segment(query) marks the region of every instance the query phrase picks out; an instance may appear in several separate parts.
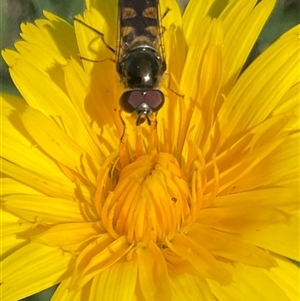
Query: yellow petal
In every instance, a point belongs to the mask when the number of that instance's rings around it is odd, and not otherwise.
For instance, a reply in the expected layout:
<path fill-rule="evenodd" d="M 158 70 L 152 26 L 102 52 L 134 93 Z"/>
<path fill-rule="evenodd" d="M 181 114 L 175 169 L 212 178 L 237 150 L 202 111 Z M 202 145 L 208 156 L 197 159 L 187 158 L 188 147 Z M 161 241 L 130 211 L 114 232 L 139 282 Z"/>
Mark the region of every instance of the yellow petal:
<path fill-rule="evenodd" d="M 199 66 L 200 71 L 197 81 L 200 84 L 194 85 L 198 87 L 196 93 L 197 97 L 194 102 L 192 95 L 192 100 L 188 107 L 188 113 L 186 117 L 186 121 L 189 127 L 186 139 L 193 141 L 195 145 L 199 145 L 201 147 L 207 144 L 209 134 L 216 115 L 218 106 L 217 103 L 219 90 L 219 86 L 221 82 L 223 70 L 222 67 L 222 53 L 220 45 L 213 45 L 209 44 L 205 49 L 203 53 L 203 57 L 201 59 L 201 66 Z M 190 82 L 185 84 L 190 86 Z M 186 86 L 185 91 L 189 88 Z M 187 75 L 185 78 L 188 79 Z M 183 87 L 184 83 L 182 83 Z"/>
<path fill-rule="evenodd" d="M 20 119 L 20 114 L 26 107 L 25 103 L 20 98 L 9 95 L 1 95 L 2 115 L 2 129 L 6 128 L 2 132 L 2 153 L 1 155 L 4 159 L 19 165 L 35 172 L 43 173 L 43 170 L 49 174 L 55 174 L 58 179 L 65 182 L 66 178 L 54 162 L 37 148 L 26 132 Z M 4 167 L 2 167 L 2 172 L 5 172 Z M 41 171 L 41 165 L 44 168 Z"/>
<path fill-rule="evenodd" d="M 80 254 L 77 259 L 76 269 L 73 273 L 71 285 L 71 289 L 76 289 L 80 288 L 88 282 L 94 277 L 120 260 L 125 257 L 125 256 L 132 246 L 127 243 L 125 236 L 119 238 L 115 240 L 108 234 L 103 234 L 92 243 L 89 244 Z"/>
<path fill-rule="evenodd" d="M 169 283 L 168 278 L 167 267 L 164 259 L 158 246 L 152 242 L 150 242 L 145 249 L 141 248 L 137 248 L 137 252 L 139 267 L 138 272 L 139 284 L 141 289 L 141 293 L 144 299 L 148 301 L 155 300 L 166 300 L 170 298 L 171 292 Z"/>
<path fill-rule="evenodd" d="M 99 155 L 99 147 L 105 158 L 116 149 L 119 142 L 119 137 L 122 135 L 124 126 L 121 121 L 119 114 L 118 100 L 119 95 L 115 90 L 110 88 L 114 85 L 114 80 L 108 82 L 107 77 L 115 78 L 115 70 L 108 73 L 107 68 L 112 62 L 100 62 L 94 66 L 90 77 L 84 72 L 79 64 L 75 61 L 71 60 L 68 65 L 64 67 L 65 79 L 69 95 L 75 108 L 91 139 L 85 139 L 89 145 L 86 149 L 91 148 L 94 160 L 99 160 L 104 158 Z M 73 89 L 74 85 L 78 88 Z M 115 130 L 117 126 L 118 131 Z M 107 143 L 102 142 L 107 141 Z"/>
<path fill-rule="evenodd" d="M 249 169 L 240 172 L 240 175 L 235 178 L 229 189 L 224 190 L 224 194 L 230 191 L 231 193 L 240 191 L 259 190 L 264 190 L 266 186 L 269 188 L 283 187 L 294 190 L 295 189 L 299 189 L 299 167 L 296 163 L 299 159 L 299 134 L 297 133 L 284 138 L 280 144 L 275 149 L 272 145 L 272 143 L 277 143 L 275 139 L 270 143 L 271 149 L 274 148 L 269 154 L 267 151 L 264 156 L 262 148 L 252 152 L 253 158 L 252 165 L 248 165 Z M 288 193 L 287 195 L 283 196 L 287 203 L 289 204 L 297 202 L 298 198 L 287 198 L 292 194 Z M 267 194 L 267 191 L 263 192 Z"/>
<path fill-rule="evenodd" d="M 251 204 L 258 207 L 262 206 L 266 206 L 268 207 L 273 206 L 286 212 L 292 213 L 299 208 L 299 203 L 297 199 L 299 195 L 299 190 L 295 189 L 279 187 L 271 188 L 263 188 L 251 191 L 241 191 L 237 192 L 234 188 L 234 193 L 226 195 L 222 195 L 215 199 L 214 206 L 219 207 L 227 207 L 239 205 L 242 201 L 243 204 Z"/>
<path fill-rule="evenodd" d="M 286 221 L 284 223 L 280 223 L 263 227 L 259 227 L 252 229 L 247 230 L 239 234 L 239 237 L 246 241 L 254 244 L 262 248 L 272 251 L 277 254 L 299 261 L 300 259 L 300 243 L 299 238 L 300 236 L 299 229 L 300 222 L 298 217 L 288 216 Z"/>
<path fill-rule="evenodd" d="M 271 116 L 274 109 L 277 105 L 281 103 L 283 97 L 289 89 L 299 81 L 299 65 L 300 61 L 299 52 L 299 44 L 298 37 L 299 27 L 296 26 L 281 37 L 255 60 L 245 71 L 241 76 L 228 96 L 228 98 L 222 107 L 219 114 L 220 122 L 220 127 L 223 128 L 226 135 L 235 135 L 255 126 Z M 295 110 L 298 106 L 298 102 L 294 102 Z"/>
<path fill-rule="evenodd" d="M 82 61 L 85 71 L 89 74 L 91 73 L 94 67 L 101 67 L 103 66 L 102 62 L 106 60 L 115 59 L 115 54 L 106 46 L 105 43 L 110 46 L 114 51 L 116 48 L 116 27 L 117 29 L 116 15 L 113 22 L 107 23 L 107 18 L 110 19 L 116 12 L 116 7 L 108 14 L 104 15 L 99 13 L 99 11 L 92 8 L 91 10 L 85 11 L 83 17 L 79 16 L 76 17 L 92 28 L 90 28 L 81 23 L 74 21 L 74 25 L 80 56 L 84 58 Z M 111 5 L 111 1 L 107 3 L 102 1 L 102 11 L 106 11 Z M 109 61 L 110 68 L 111 70 L 115 69 L 115 64 L 111 61 Z M 97 31 L 104 35 L 104 43 L 100 35 Z M 114 72 L 115 78 L 117 78 L 116 72 Z"/>
<path fill-rule="evenodd" d="M 172 300 L 177 301 L 193 301 L 197 300 L 214 301 L 216 300 L 212 292 L 208 286 L 206 280 L 205 280 L 191 272 L 184 273 L 181 271 L 174 275 L 171 273 L 169 278 L 172 290 Z M 176 271 L 176 266 L 175 269 Z"/>
<path fill-rule="evenodd" d="M 54 122 L 38 111 L 28 107 L 22 115 L 22 121 L 27 131 L 40 147 L 50 156 L 63 165 L 68 167 L 74 171 L 78 171 L 90 178 L 91 182 L 95 180 L 95 166 L 89 166 L 87 163 L 83 171 L 82 162 L 90 157 L 89 156 L 84 148 L 74 140 L 70 139 Z M 89 160 L 92 164 L 95 161 Z"/>
<path fill-rule="evenodd" d="M 225 231 L 231 233 L 243 233 L 249 229 L 255 231 L 255 229 L 265 227 L 271 224 L 282 222 L 286 222 L 287 218 L 286 214 L 273 207 L 263 206 L 257 207 L 256 205 L 248 204 L 242 202 L 235 206 L 224 207 L 214 208 L 205 208 L 200 211 L 198 216 L 198 220 L 201 224 L 221 231 Z"/>
<path fill-rule="evenodd" d="M 299 121 L 299 110 L 295 110 L 295 106 L 297 109 L 297 105 L 299 101 L 300 82 L 298 82 L 298 83 L 291 87 L 287 90 L 280 103 L 274 108 L 273 113 L 275 116 L 280 114 L 283 112 L 292 112 L 294 113 L 294 117 L 293 122 L 291 125 L 291 127 L 287 127 L 286 130 L 290 130 L 294 128 L 298 129 L 300 128 Z"/>
<path fill-rule="evenodd" d="M 33 294 L 50 287 L 58 283 L 67 277 L 70 273 L 72 269 L 72 264 L 70 264 L 72 258 L 72 254 L 64 253 L 59 249 L 46 246 L 39 244 L 31 243 L 26 246 L 16 251 L 2 262 L 2 271 L 1 276 L 2 301 L 6 301 L 17 300 Z"/>
<path fill-rule="evenodd" d="M 44 14 L 47 19 L 40 19 L 35 21 L 35 24 L 25 23 L 21 25 L 22 34 L 21 35 L 24 40 L 31 44 L 30 50 L 28 53 L 34 60 L 36 57 L 36 55 L 41 56 L 41 49 L 48 51 L 42 51 L 44 58 L 40 58 L 43 62 L 40 67 L 45 64 L 50 64 L 46 62 L 48 58 L 48 60 L 52 61 L 50 57 L 58 55 L 66 60 L 67 60 L 72 56 L 77 56 L 78 52 L 77 44 L 72 26 L 68 22 L 61 18 L 49 12 L 44 11 Z M 41 63 L 38 59 L 36 63 Z M 46 68 L 42 68 L 40 69 L 46 70 Z M 17 46 L 19 42 L 17 42 L 16 45 Z"/>
<path fill-rule="evenodd" d="M 268 275 L 265 269 L 260 269 L 252 267 L 239 264 L 229 265 L 231 264 L 220 263 L 220 267 L 222 265 L 226 266 L 233 276 L 233 280 L 231 284 L 227 286 L 222 286 L 216 282 L 208 280 L 209 285 L 214 294 L 217 299 L 224 301 L 238 301 L 243 300 L 247 301 L 260 300 L 270 300 L 291 301 L 285 293 L 280 284 L 275 283 Z M 294 279 L 294 286 L 297 287 L 298 285 Z"/>
<path fill-rule="evenodd" d="M 32 227 L 32 224 L 22 221 L 16 216 L 6 211 L 1 208 L 0 210 L 1 218 L 1 248 L 0 253 L 1 251 L 2 260 L 11 254 L 16 250 L 28 243 L 28 240 L 20 235 L 19 234 L 28 230 Z"/>
<path fill-rule="evenodd" d="M 289 136 L 281 134 L 291 121 L 293 117 L 293 113 L 274 116 L 253 129 L 240 139 L 235 139 L 229 138 L 225 143 L 219 152 L 220 152 L 216 159 L 216 164 L 218 168 L 219 178 L 219 193 L 222 195 L 229 193 L 264 188 L 267 183 L 273 187 L 280 185 L 281 180 L 287 183 L 287 179 L 291 188 L 293 186 L 291 179 L 298 179 L 297 168 L 294 163 L 299 154 L 297 133 Z M 213 160 L 207 166 L 207 172 L 209 175 L 209 169 L 214 169 Z M 208 191 L 212 189 L 213 182 L 211 181 L 207 186 Z M 214 142 L 209 147 L 210 149 L 209 154 L 213 152 L 213 148 Z M 234 143 L 234 145 L 229 144 Z"/>
<path fill-rule="evenodd" d="M 135 296 L 137 278 L 138 276 L 138 267 L 137 260 L 133 260 L 129 261 L 121 262 L 115 264 L 109 268 L 103 271 L 92 280 L 90 295 L 90 300 L 121 301 L 134 300 L 138 301 Z"/>
<path fill-rule="evenodd" d="M 201 101 L 201 97 L 198 97 L 198 93 L 201 89 L 200 75 L 202 80 L 206 80 L 206 74 L 208 77 L 208 81 L 211 85 L 211 80 L 214 74 L 216 75 L 216 80 L 219 81 L 219 74 L 222 69 L 221 57 L 214 47 L 208 50 L 207 49 L 208 46 L 222 46 L 223 40 L 223 35 L 222 22 L 218 20 L 213 20 L 206 18 L 201 21 L 201 30 L 197 34 L 198 37 L 193 42 L 189 48 L 188 55 L 186 59 L 180 85 L 184 93 L 184 98 L 187 103 L 191 102 L 191 105 L 195 106 L 197 101 Z M 208 68 L 209 64 L 213 64 L 218 69 Z M 193 76 L 193 80 L 191 83 L 191 74 Z M 205 60 L 209 59 L 209 62 L 205 62 Z M 216 57 L 217 62 L 213 61 Z M 214 88 L 218 89 L 218 85 Z M 204 68 L 202 71 L 202 64 Z"/>
<path fill-rule="evenodd" d="M 55 84 L 52 77 L 37 68 L 24 61 L 19 60 L 11 71 L 11 75 L 17 85 L 20 92 L 29 105 L 55 121 L 60 128 L 71 138 L 79 143 L 90 153 L 96 153 L 94 143 L 87 133 L 86 129 L 83 125 L 82 122 L 77 113 L 65 90 L 65 83 Z M 61 69 L 58 71 L 53 71 L 52 76 L 62 81 L 64 75 Z M 95 156 L 95 161 L 98 161 L 98 156 Z M 35 126 L 40 123 L 36 122 Z M 39 84 L 43 81 L 43 85 Z"/>
<path fill-rule="evenodd" d="M 54 196 L 65 197 L 71 200 L 74 196 L 75 184 L 68 179 L 60 179 L 60 177 L 55 175 L 49 175 L 43 174 L 26 169 L 18 166 L 5 160 L 1 160 L 1 165 L 3 173 L 28 186 L 34 188 L 34 189 L 47 195 Z M 86 187 L 79 186 L 78 194 L 85 196 L 85 200 L 90 200 L 90 192 L 87 191 Z"/>
<path fill-rule="evenodd" d="M 157 1 L 159 4 L 160 17 L 161 19 L 163 15 L 164 17 L 160 20 L 162 25 L 165 27 L 166 31 L 167 31 L 172 27 L 181 27 L 181 24 L 182 20 L 180 8 L 177 1 L 175 0 L 166 0 L 162 1 Z M 167 10 L 169 12 L 166 14 Z M 167 32 L 162 32 L 165 34 Z M 164 35 L 163 38 L 165 39 Z"/>
<path fill-rule="evenodd" d="M 226 269 L 221 269 L 218 261 L 205 249 L 200 245 L 188 237 L 182 234 L 175 234 L 172 242 L 168 242 L 167 245 L 170 249 L 172 251 L 183 259 L 192 264 L 199 274 L 203 277 L 213 279 L 225 285 L 229 284 L 231 281 L 231 276 Z"/>
<path fill-rule="evenodd" d="M 73 199 L 55 198 L 44 196 L 19 195 L 9 196 L 4 198 L 4 206 L 8 211 L 12 212 L 18 216 L 23 218 L 28 221 L 33 222 L 37 222 L 43 224 L 49 224 L 64 222 L 78 222 L 82 221 L 85 217 L 84 212 L 91 212 L 94 210 L 90 208 L 89 209 L 89 205 L 85 203 L 82 204 Z"/>
<path fill-rule="evenodd" d="M 219 5 L 214 5 L 215 0 L 202 1 L 194 0 L 190 0 L 187 6 L 183 15 L 183 23 L 185 35 L 187 41 L 189 45 L 195 40 L 195 37 L 199 38 L 199 33 L 201 30 L 201 20 L 205 18 L 208 15 L 212 15 L 216 16 L 217 14 L 213 13 L 214 9 Z M 219 13 L 222 9 L 218 8 Z M 224 9 L 224 5 L 220 4 L 222 5 Z"/>
<path fill-rule="evenodd" d="M 224 35 L 223 54 L 223 69 L 224 67 L 223 81 L 226 87 L 222 87 L 221 93 L 227 94 L 235 83 L 253 46 L 272 11 L 277 0 L 266 0 L 262 1 L 257 4 L 257 0 L 245 1 L 231 1 L 219 17 L 223 20 Z"/>
<path fill-rule="evenodd" d="M 25 185 L 11 178 L 1 178 L 1 188 L 2 188 L 1 192 L 1 196 L 4 197 L 9 195 L 13 195 L 17 194 L 21 195 L 24 194 L 24 195 L 28 194 L 37 196 L 38 194 L 39 196 L 44 195 L 31 187 L 27 185 Z"/>
<path fill-rule="evenodd" d="M 86 6 L 88 11 L 91 10 L 94 12 L 100 12 L 98 13 L 101 17 L 101 19 L 105 18 L 105 22 L 111 26 L 112 30 L 112 34 L 115 38 L 116 37 L 116 33 L 117 21 L 116 23 L 117 18 L 117 14 L 118 4 L 117 0 L 105 1 L 90 0 L 86 0 Z M 100 30 L 101 32 L 101 28 L 98 28 Z M 97 26 L 97 23 L 94 24 Z M 97 27 L 93 27 L 95 28 L 97 29 Z"/>
<path fill-rule="evenodd" d="M 77 57 L 78 50 L 73 29 L 68 22 L 48 12 L 44 12 L 44 14 L 48 20 L 42 19 L 36 20 L 34 24 L 28 23 L 24 23 L 20 26 L 22 31 L 21 35 L 24 40 L 15 42 L 15 47 L 18 52 L 8 50 L 4 50 L 2 54 L 7 64 L 11 67 L 15 66 L 16 62 L 20 59 L 25 60 L 30 63 L 35 62 L 35 65 L 38 65 L 40 70 L 47 72 L 57 69 L 57 64 L 65 64 L 70 57 L 73 56 Z"/>
<path fill-rule="evenodd" d="M 80 222 L 82 223 L 67 223 L 65 220 L 64 224 L 55 225 L 49 229 L 38 235 L 32 237 L 32 240 L 36 242 L 51 246 L 58 247 L 64 250 L 69 251 L 75 254 L 76 252 L 80 251 L 81 247 L 91 242 L 105 232 L 105 230 L 100 223 Z"/>
<path fill-rule="evenodd" d="M 61 300 L 68 301 L 75 301 L 88 300 L 88 297 L 90 293 L 90 285 L 88 284 L 83 288 L 80 290 L 69 290 L 70 284 L 70 278 L 68 278 L 60 283 L 51 298 L 51 301 L 63 301 Z"/>
<path fill-rule="evenodd" d="M 104 158 L 108 157 L 118 146 L 119 140 L 123 130 L 123 125 L 118 114 L 118 110 L 114 111 L 111 106 L 113 102 L 114 96 L 109 97 L 108 92 L 105 98 L 103 98 L 102 87 L 98 89 L 94 93 L 90 93 L 89 80 L 86 74 L 75 60 L 71 60 L 68 65 L 64 67 L 64 71 L 67 89 L 68 89 L 68 93 L 76 110 L 80 117 L 92 141 L 89 146 L 92 152 L 94 160 L 100 160 L 101 157 L 99 153 L 99 148 Z M 114 123 L 119 123 L 119 128 L 117 133 Z M 99 85 L 99 77 L 97 77 L 97 85 Z M 103 141 L 107 141 L 109 143 L 104 143 Z M 76 89 L 72 88 L 76 85 Z M 112 110 L 115 114 L 111 114 Z"/>
<path fill-rule="evenodd" d="M 269 269 L 270 268 L 276 266 L 276 262 L 271 255 L 252 244 L 246 243 L 241 239 L 237 238 L 236 236 L 227 234 L 223 232 L 207 227 L 198 224 L 189 232 L 187 236 L 191 238 L 196 242 L 201 243 L 201 246 L 208 250 L 212 255 L 216 257 L 220 257 L 245 264 Z"/>
<path fill-rule="evenodd" d="M 298 301 L 300 293 L 299 280 L 299 267 L 287 259 L 277 256 L 275 258 L 278 264 L 278 267 L 274 268 L 269 271 L 264 272 L 281 288 L 291 301 Z"/>

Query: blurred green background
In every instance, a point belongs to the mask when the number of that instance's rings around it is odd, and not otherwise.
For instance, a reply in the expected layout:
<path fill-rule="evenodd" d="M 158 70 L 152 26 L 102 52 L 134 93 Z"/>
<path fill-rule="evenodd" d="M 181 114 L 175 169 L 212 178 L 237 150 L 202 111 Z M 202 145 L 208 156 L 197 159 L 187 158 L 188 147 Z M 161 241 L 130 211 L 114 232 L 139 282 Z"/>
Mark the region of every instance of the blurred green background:
<path fill-rule="evenodd" d="M 13 48 L 14 42 L 20 39 L 20 24 L 24 22 L 32 22 L 36 19 L 43 18 L 43 10 L 52 12 L 62 17 L 72 24 L 75 15 L 84 11 L 85 7 L 83 0 L 31 0 L 1 0 L 0 3 L 1 20 L 0 25 L 0 49 L 9 48 Z M 18 95 L 18 92 L 15 88 L 10 78 L 7 66 L 1 57 L 0 62 L 1 92 L 12 93 Z"/>
<path fill-rule="evenodd" d="M 83 0 L 75 0 L 71 1 L 65 0 L 1 0 L 0 5 L 0 15 L 1 19 L 0 26 L 0 48 L 13 48 L 14 42 L 20 38 L 20 24 L 23 22 L 32 22 L 38 18 L 43 18 L 42 10 L 50 11 L 62 17 L 72 24 L 74 15 L 82 12 L 85 8 Z M 275 9 L 264 29 L 257 41 L 246 65 L 248 64 L 271 43 L 287 30 L 300 22 L 300 0 L 277 0 L 277 4 Z M 5 92 L 18 94 L 10 78 L 7 66 L 1 57 L 0 62 L 0 86 L 1 92 Z M 22 300 L 28 301 L 49 301 L 56 287 L 54 287 L 35 295 Z M 188 0 L 178 0 L 183 11 Z"/>

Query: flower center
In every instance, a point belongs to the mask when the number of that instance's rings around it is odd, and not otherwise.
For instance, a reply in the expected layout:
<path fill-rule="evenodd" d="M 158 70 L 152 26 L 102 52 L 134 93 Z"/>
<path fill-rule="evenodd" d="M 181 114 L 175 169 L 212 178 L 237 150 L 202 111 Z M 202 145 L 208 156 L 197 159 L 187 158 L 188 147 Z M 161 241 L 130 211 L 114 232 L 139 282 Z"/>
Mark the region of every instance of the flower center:
<path fill-rule="evenodd" d="M 143 242 L 154 241 L 157 243 L 163 243 L 165 238 L 170 240 L 176 232 L 180 231 L 190 222 L 191 214 L 191 200 L 189 188 L 187 183 L 177 161 L 172 155 L 165 153 L 146 155 L 140 157 L 135 161 L 127 166 L 122 170 L 117 184 L 113 191 L 109 192 L 101 207 L 101 217 L 104 226 L 111 235 L 116 238 L 123 235 L 127 236 L 128 242 Z"/>

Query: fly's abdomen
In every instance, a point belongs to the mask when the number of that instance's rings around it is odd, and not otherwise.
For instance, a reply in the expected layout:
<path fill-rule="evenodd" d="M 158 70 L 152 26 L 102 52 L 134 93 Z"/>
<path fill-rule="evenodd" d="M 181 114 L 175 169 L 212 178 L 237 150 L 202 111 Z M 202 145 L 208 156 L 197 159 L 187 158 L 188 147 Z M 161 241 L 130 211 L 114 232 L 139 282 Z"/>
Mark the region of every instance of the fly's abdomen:
<path fill-rule="evenodd" d="M 145 1 L 137 0 L 120 0 L 119 2 L 121 35 L 123 44 L 130 48 L 134 42 L 140 38 L 145 39 L 149 39 L 152 47 L 156 49 L 156 42 L 159 31 L 158 8 L 158 0 L 149 0 Z"/>

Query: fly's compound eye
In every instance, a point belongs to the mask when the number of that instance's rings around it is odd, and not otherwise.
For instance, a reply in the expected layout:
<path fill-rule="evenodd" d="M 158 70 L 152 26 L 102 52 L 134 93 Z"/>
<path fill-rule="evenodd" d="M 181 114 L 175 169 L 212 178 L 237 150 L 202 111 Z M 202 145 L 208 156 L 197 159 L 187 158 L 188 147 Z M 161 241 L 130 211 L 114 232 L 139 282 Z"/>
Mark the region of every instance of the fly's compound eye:
<path fill-rule="evenodd" d="M 156 112 L 160 110 L 164 103 L 164 94 L 159 90 L 130 90 L 124 92 L 121 97 L 119 103 L 120 101 L 120 106 L 125 112 L 130 113 L 136 112 L 138 114 L 143 113 L 144 115 L 148 115 L 152 113 Z"/>

